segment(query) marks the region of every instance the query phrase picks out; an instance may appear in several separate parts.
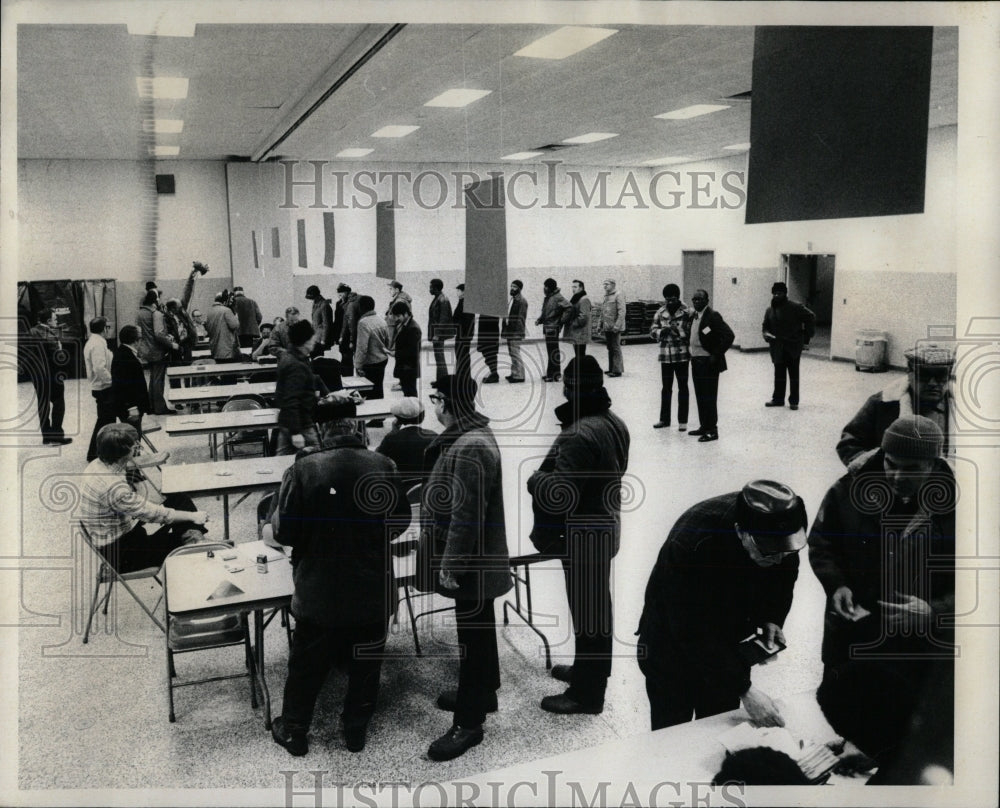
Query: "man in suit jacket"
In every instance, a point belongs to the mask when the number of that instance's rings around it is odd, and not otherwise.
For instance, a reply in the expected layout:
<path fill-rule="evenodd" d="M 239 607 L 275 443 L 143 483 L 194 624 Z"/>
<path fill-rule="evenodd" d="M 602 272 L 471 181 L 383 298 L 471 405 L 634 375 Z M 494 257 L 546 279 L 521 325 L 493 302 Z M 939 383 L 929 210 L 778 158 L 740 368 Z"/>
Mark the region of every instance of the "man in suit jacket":
<path fill-rule="evenodd" d="M 510 289 L 511 302 L 507 317 L 502 320 L 501 335 L 507 342 L 511 365 L 511 373 L 506 378 L 509 383 L 521 383 L 525 382 L 523 364 L 521 358 L 521 341 L 525 338 L 528 304 L 522 294 L 523 283 L 516 279 L 511 282 Z"/>
<path fill-rule="evenodd" d="M 456 373 L 463 372 L 467 374 L 471 372 L 471 346 L 475 329 L 475 313 L 465 313 L 464 306 L 464 299 L 465 283 L 455 286 L 458 293 L 458 302 L 453 313 L 453 319 L 456 331 L 455 353 L 456 357 Z"/>
<path fill-rule="evenodd" d="M 429 293 L 432 297 L 428 313 L 428 337 L 432 342 L 434 356 L 437 368 L 437 378 L 442 378 L 448 375 L 448 369 L 444 351 L 444 341 L 455 335 L 455 327 L 452 308 L 449 300 L 443 291 L 443 282 L 436 278 L 429 282 Z"/>
<path fill-rule="evenodd" d="M 119 332 L 119 343 L 114 353 L 111 365 L 111 396 L 116 416 L 120 421 L 128 423 L 134 427 L 141 437 L 141 424 L 142 416 L 151 411 L 149 395 L 142 366 L 138 356 L 139 330 L 135 325 L 126 325 Z"/>
<path fill-rule="evenodd" d="M 391 312 L 396 322 L 396 333 L 394 346 L 392 352 L 395 357 L 394 375 L 399 381 L 404 397 L 419 397 L 417 382 L 420 376 L 420 354 L 422 338 L 421 330 L 413 318 L 409 305 L 403 302 L 393 303 Z"/>
<path fill-rule="evenodd" d="M 718 440 L 718 423 L 717 401 L 719 374 L 727 369 L 725 354 L 734 342 L 734 333 L 720 314 L 708 305 L 709 297 L 705 289 L 697 289 L 692 298 L 693 311 L 692 315 L 690 348 L 692 376 L 700 422 L 699 428 L 687 434 L 699 437 L 700 442 Z"/>
<path fill-rule="evenodd" d="M 784 407 L 787 372 L 789 387 L 788 398 L 790 409 L 797 410 L 799 401 L 799 364 L 803 346 L 808 344 L 814 333 L 815 314 L 803 304 L 788 300 L 786 283 L 776 281 L 771 288 L 772 302 L 765 312 L 762 329 L 764 339 L 768 342 L 774 370 L 774 384 L 772 398 L 765 403 L 766 407 Z"/>

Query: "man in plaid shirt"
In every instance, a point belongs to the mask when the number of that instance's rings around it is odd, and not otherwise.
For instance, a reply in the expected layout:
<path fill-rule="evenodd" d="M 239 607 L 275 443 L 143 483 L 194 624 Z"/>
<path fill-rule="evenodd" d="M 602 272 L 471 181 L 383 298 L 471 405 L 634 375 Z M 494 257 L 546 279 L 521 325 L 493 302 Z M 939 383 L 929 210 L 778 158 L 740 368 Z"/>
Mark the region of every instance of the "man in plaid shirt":
<path fill-rule="evenodd" d="M 160 565 L 168 553 L 178 546 L 203 539 L 208 513 L 196 510 L 190 498 L 184 495 L 168 495 L 160 505 L 135 489 L 138 471 L 131 460 L 139 444 L 138 432 L 128 424 L 117 423 L 103 426 L 97 436 L 97 458 L 88 465 L 83 477 L 81 496 L 81 521 L 90 533 L 98 550 L 122 573 Z M 144 528 L 146 521 L 164 525 L 153 534 L 148 534 Z"/>
<path fill-rule="evenodd" d="M 678 391 L 678 415 L 679 431 L 686 431 L 689 407 L 688 373 L 690 358 L 689 348 L 691 319 L 690 311 L 680 299 L 679 286 L 671 283 L 663 287 L 664 305 L 659 308 L 654 316 L 650 337 L 659 341 L 659 359 L 661 370 L 661 402 L 659 420 L 654 425 L 654 429 L 668 428 L 671 423 L 671 408 L 673 379 L 676 375 Z"/>

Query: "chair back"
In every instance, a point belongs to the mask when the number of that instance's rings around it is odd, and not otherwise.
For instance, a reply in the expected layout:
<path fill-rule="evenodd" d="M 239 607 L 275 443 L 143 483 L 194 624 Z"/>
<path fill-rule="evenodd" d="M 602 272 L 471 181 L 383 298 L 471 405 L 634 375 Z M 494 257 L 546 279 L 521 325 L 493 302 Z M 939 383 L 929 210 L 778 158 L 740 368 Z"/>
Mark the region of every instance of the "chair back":
<path fill-rule="evenodd" d="M 231 397 L 223 404 L 221 411 L 225 412 L 240 411 L 245 411 L 263 409 L 267 407 L 266 401 L 260 396 L 248 393 L 246 394 L 238 394 Z"/>

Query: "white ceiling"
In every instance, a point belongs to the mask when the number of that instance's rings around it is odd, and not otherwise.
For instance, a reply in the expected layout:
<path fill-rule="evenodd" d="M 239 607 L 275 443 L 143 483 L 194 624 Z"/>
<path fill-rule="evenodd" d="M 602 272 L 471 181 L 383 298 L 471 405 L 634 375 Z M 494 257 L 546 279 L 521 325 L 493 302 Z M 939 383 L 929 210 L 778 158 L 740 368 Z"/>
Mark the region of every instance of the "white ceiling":
<path fill-rule="evenodd" d="M 616 138 L 557 151 L 551 158 L 572 165 L 632 165 L 667 156 L 704 158 L 729 154 L 723 146 L 749 141 L 750 103 L 737 101 L 724 111 L 684 121 L 658 120 L 656 114 L 752 90 L 753 26 L 614 26 L 619 32 L 568 59 L 553 61 L 514 56 L 517 50 L 559 27 L 555 25 L 406 25 L 396 32 L 390 25 L 197 25 L 194 38 L 130 36 L 124 25 L 20 25 L 18 29 L 18 154 L 19 158 L 147 159 L 150 144 L 180 145 L 179 159 L 276 156 L 331 159 L 343 148 L 374 148 L 372 153 L 353 162 L 497 162 L 501 157 L 593 131 L 619 133 Z M 929 117 L 930 128 L 957 123 L 957 28 L 936 28 L 935 32 Z M 189 97 L 175 101 L 142 101 L 134 80 L 139 75 L 189 77 Z M 445 90 L 460 87 L 493 91 L 464 109 L 424 107 L 424 103 Z M 268 149 L 376 42 L 385 35 L 392 37 L 273 149 Z M 183 133 L 153 136 L 143 131 L 142 120 L 153 115 L 184 120 Z M 373 139 L 370 133 L 387 124 L 419 125 L 418 131 L 402 139 Z"/>

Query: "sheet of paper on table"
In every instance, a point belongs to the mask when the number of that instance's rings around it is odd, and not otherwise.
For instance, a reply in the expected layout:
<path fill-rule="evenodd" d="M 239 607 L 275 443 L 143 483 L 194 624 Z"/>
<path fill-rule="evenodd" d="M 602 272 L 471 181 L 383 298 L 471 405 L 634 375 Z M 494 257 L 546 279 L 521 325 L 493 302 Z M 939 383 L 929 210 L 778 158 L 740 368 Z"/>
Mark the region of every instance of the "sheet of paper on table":
<path fill-rule="evenodd" d="M 259 540 L 238 544 L 236 547 L 242 557 L 252 563 L 255 563 L 259 554 L 265 554 L 269 563 L 285 558 L 284 554 L 280 550 L 270 546 Z"/>

